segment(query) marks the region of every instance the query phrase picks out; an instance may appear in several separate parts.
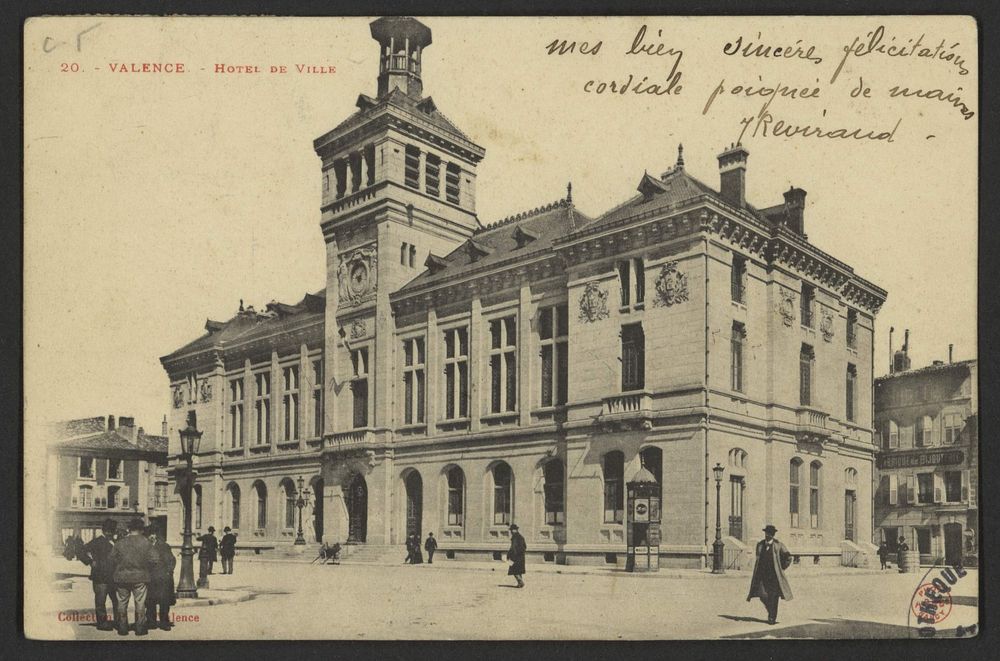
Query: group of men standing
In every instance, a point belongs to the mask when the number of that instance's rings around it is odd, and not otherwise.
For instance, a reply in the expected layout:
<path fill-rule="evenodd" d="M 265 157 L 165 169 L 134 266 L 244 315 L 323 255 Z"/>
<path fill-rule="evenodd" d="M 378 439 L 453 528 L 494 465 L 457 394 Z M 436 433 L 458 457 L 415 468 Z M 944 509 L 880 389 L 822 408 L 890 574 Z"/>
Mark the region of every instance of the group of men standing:
<path fill-rule="evenodd" d="M 116 526 L 113 520 L 107 519 L 102 526 L 102 533 L 77 551 L 77 558 L 90 567 L 95 600 L 95 612 L 98 630 L 116 630 L 122 636 L 129 634 L 128 609 L 129 601 L 134 600 L 135 633 L 139 636 L 146 635 L 150 626 L 168 630 L 172 627 L 169 615 L 170 606 L 175 603 L 173 574 L 177 561 L 170 547 L 163 538 L 162 532 L 138 519 L 129 522 L 127 535 L 113 542 Z M 112 602 L 113 622 L 109 620 L 106 605 L 109 596 Z"/>

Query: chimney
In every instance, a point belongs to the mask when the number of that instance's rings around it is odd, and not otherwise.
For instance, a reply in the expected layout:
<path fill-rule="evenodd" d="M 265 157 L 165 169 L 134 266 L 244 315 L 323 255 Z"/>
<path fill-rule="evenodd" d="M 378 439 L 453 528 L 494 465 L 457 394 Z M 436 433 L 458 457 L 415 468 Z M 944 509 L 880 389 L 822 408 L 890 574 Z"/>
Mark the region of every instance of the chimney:
<path fill-rule="evenodd" d="M 789 229 L 801 236 L 805 236 L 804 227 L 804 208 L 806 191 L 800 188 L 792 187 L 784 193 L 785 204 L 787 212 L 788 224 Z"/>
<path fill-rule="evenodd" d="M 136 440 L 136 429 L 134 421 L 134 417 L 119 416 L 118 425 L 118 433 L 133 442 Z"/>
<path fill-rule="evenodd" d="M 107 422 L 107 431 L 114 431 L 116 427 L 115 415 L 108 415 Z"/>
<path fill-rule="evenodd" d="M 894 327 L 890 327 L 889 332 L 889 355 L 890 359 L 889 364 L 889 372 L 891 375 L 894 371 L 894 360 L 893 343 L 893 339 Z"/>
<path fill-rule="evenodd" d="M 949 344 L 948 347 L 948 362 L 950 365 L 953 361 L 953 344 Z"/>
<path fill-rule="evenodd" d="M 167 417 L 164 413 L 163 419 L 161 425 L 161 434 L 164 438 L 168 436 L 168 424 Z"/>
<path fill-rule="evenodd" d="M 911 361 L 908 355 L 909 339 L 909 331 L 907 328 L 904 333 L 904 341 L 902 349 L 894 353 L 893 360 L 893 372 L 901 372 L 909 370 L 911 367 Z"/>
<path fill-rule="evenodd" d="M 749 152 L 739 144 L 731 145 L 718 156 L 720 175 L 720 194 L 725 201 L 739 208 L 743 208 L 746 203 L 745 176 Z"/>

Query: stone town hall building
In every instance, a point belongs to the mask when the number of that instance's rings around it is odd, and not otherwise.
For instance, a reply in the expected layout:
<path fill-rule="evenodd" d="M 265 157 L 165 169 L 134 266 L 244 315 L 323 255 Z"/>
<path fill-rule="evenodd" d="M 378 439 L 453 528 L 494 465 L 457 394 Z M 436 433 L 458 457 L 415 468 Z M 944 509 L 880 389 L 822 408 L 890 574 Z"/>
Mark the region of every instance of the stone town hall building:
<path fill-rule="evenodd" d="M 177 467 L 178 431 L 192 409 L 204 434 L 196 464 L 202 524 L 238 528 L 242 545 L 291 543 L 295 533 L 294 483 L 301 474 L 319 497 L 305 513 L 312 540 L 401 545 L 408 532 L 434 532 L 449 555 L 487 557 L 508 547 L 508 523 L 518 522 L 534 558 L 560 562 L 625 562 L 624 485 L 643 465 L 658 479 L 662 495 L 662 565 L 702 567 L 714 536 L 714 464 L 727 467 L 721 500 L 729 550 L 749 548 L 769 521 L 795 554 L 817 561 L 853 558 L 872 541 L 872 322 L 887 293 L 807 241 L 803 217 L 806 191 L 793 187 L 775 207 L 755 208 L 745 198 L 746 149 L 736 144 L 721 153 L 718 192 L 686 172 L 682 157 L 660 177 L 640 176 L 637 193 L 594 219 L 575 209 L 571 196 L 484 226 L 475 210 L 476 168 L 485 153 L 423 94 L 421 59 L 432 32 L 415 19 L 392 17 L 370 24 L 381 53 L 376 96 L 359 95 L 355 114 L 314 141 L 322 176 L 321 228 L 327 251 L 327 286 L 293 305 L 273 302 L 264 310 L 244 309 L 227 322 L 207 321 L 205 335 L 161 359 L 173 386 L 170 453 Z M 179 531 L 181 507 L 175 496 L 169 529 Z"/>

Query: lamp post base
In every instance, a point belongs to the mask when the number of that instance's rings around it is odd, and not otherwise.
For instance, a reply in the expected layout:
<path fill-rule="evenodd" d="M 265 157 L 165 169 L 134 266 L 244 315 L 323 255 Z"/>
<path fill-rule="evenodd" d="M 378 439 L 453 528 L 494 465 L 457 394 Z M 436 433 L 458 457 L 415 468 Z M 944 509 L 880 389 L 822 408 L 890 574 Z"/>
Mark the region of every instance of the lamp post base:
<path fill-rule="evenodd" d="M 196 588 L 190 589 L 178 589 L 176 592 L 176 596 L 178 599 L 189 598 L 195 599 L 198 598 L 198 592 Z"/>
<path fill-rule="evenodd" d="M 296 546 L 302 546 L 306 545 L 306 541 L 303 536 L 299 535 L 300 536 L 297 536 L 294 542 L 295 547 Z"/>
<path fill-rule="evenodd" d="M 724 563 L 724 543 L 718 538 L 713 544 L 713 561 L 712 574 L 725 574 Z"/>

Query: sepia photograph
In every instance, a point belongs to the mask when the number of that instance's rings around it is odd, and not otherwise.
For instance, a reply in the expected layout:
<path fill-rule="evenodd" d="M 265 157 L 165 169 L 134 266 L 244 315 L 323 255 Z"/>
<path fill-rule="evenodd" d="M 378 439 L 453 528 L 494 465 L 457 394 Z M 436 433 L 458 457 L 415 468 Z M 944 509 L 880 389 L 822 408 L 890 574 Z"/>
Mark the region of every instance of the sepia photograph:
<path fill-rule="evenodd" d="M 44 16 L 24 23 L 24 548 L 24 633 L 39 640 L 721 640 L 973 638 L 980 634 L 979 385 L 977 334 L 980 35 L 969 16 L 326 17 Z"/>

